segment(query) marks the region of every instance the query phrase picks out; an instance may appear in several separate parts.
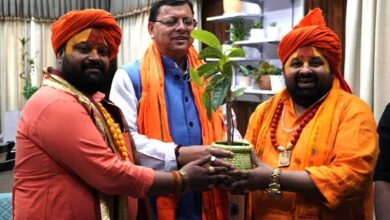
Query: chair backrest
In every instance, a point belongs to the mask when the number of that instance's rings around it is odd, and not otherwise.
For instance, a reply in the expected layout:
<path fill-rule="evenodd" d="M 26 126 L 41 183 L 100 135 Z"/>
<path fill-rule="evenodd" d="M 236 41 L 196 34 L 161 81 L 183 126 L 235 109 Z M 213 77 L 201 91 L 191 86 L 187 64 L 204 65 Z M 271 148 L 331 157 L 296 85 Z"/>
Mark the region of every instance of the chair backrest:
<path fill-rule="evenodd" d="M 12 193 L 0 193 L 0 220 L 10 220 L 13 218 L 12 213 Z"/>
<path fill-rule="evenodd" d="M 8 141 L 8 142 L 0 144 L 0 154 L 5 153 L 6 153 L 5 160 L 0 159 L 0 172 L 2 172 L 12 170 L 15 164 L 15 152 L 14 150 L 15 142 L 11 141 Z"/>

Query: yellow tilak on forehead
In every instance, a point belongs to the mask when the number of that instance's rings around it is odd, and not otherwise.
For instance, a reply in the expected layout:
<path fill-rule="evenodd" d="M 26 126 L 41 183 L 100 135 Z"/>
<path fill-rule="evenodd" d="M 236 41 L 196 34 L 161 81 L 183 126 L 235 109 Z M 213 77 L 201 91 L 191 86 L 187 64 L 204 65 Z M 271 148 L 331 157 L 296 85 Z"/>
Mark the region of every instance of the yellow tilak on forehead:
<path fill-rule="evenodd" d="M 74 36 L 67 42 L 66 47 L 65 53 L 67 54 L 71 54 L 73 51 L 73 46 L 81 42 L 88 42 L 96 46 L 103 45 L 107 45 L 102 33 L 97 29 L 93 28 L 87 28 Z"/>
<path fill-rule="evenodd" d="M 65 53 L 69 55 L 70 54 L 73 52 L 73 46 L 78 43 L 83 41 L 87 41 L 92 30 L 92 28 L 88 28 L 79 33 L 74 36 L 67 42 L 66 47 Z"/>
<path fill-rule="evenodd" d="M 284 66 L 284 70 L 286 74 L 287 73 L 287 69 L 290 67 L 291 63 L 291 62 L 294 58 L 298 58 L 303 62 L 303 66 L 309 66 L 309 64 L 310 58 L 315 57 L 319 57 L 324 63 L 324 67 L 327 72 L 330 72 L 330 67 L 329 63 L 325 57 L 324 57 L 320 51 L 319 51 L 314 47 L 305 47 L 297 49 L 293 54 L 290 55 L 290 56 L 287 60 Z"/>

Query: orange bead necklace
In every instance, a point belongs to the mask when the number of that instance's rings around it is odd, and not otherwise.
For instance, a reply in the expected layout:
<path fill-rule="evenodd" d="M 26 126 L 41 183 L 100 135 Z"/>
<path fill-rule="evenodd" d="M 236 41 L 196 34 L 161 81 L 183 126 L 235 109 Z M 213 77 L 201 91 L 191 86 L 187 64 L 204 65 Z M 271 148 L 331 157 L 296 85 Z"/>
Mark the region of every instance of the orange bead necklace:
<path fill-rule="evenodd" d="M 314 116 L 319 107 L 321 102 L 319 102 L 314 106 L 312 108 L 300 122 L 293 133 L 291 141 L 288 143 L 286 147 L 279 145 L 276 138 L 276 132 L 277 126 L 280 120 L 284 105 L 282 101 L 280 101 L 277 106 L 271 122 L 270 133 L 271 142 L 274 147 L 280 152 L 279 155 L 279 162 L 278 166 L 281 167 L 285 167 L 290 165 L 291 155 L 291 151 L 297 142 L 300 136 L 303 129 L 310 121 Z"/>
<path fill-rule="evenodd" d="M 127 149 L 124 139 L 124 137 L 119 126 L 113 119 L 111 115 L 104 107 L 101 103 L 97 103 L 97 105 L 100 110 L 103 114 L 103 116 L 106 122 L 108 127 L 115 146 L 116 152 L 117 150 L 119 154 L 122 159 L 126 161 L 129 161 Z"/>

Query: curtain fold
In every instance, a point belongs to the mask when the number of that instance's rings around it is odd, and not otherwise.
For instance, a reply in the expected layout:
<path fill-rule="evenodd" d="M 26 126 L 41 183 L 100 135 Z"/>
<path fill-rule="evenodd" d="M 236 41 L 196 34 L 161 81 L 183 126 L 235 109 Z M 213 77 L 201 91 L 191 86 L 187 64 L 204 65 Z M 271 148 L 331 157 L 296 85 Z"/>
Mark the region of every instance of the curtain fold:
<path fill-rule="evenodd" d="M 390 43 L 388 40 L 390 37 L 390 2 L 386 0 L 358 0 L 347 2 L 346 35 L 346 46 L 345 69 L 344 74 L 347 81 L 351 86 L 353 93 L 357 95 L 367 102 L 371 107 L 378 122 L 387 103 L 390 102 L 390 87 L 388 86 L 390 82 L 390 74 L 388 74 L 388 64 L 390 60 Z"/>

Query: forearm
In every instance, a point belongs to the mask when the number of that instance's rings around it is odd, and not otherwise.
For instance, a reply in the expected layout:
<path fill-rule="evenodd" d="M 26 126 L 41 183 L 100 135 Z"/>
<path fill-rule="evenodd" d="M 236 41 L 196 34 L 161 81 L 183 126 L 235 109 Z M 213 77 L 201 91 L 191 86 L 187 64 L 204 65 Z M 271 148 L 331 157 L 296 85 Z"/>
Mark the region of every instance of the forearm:
<path fill-rule="evenodd" d="M 381 220 L 390 219 L 390 211 L 389 213 L 390 207 L 390 183 L 385 181 L 376 181 L 375 184 L 375 198 L 374 202 L 375 208 L 375 216 L 377 220 Z"/>
<path fill-rule="evenodd" d="M 171 172 L 155 172 L 155 177 L 152 185 L 150 189 L 149 194 L 153 195 L 158 194 L 172 194 L 176 192 L 176 186 L 174 178 Z"/>
<path fill-rule="evenodd" d="M 280 179 L 281 187 L 283 191 L 287 191 L 294 192 L 300 195 L 301 195 L 315 199 L 319 199 L 325 201 L 325 199 L 314 183 L 307 171 L 282 171 L 281 174 Z"/>

